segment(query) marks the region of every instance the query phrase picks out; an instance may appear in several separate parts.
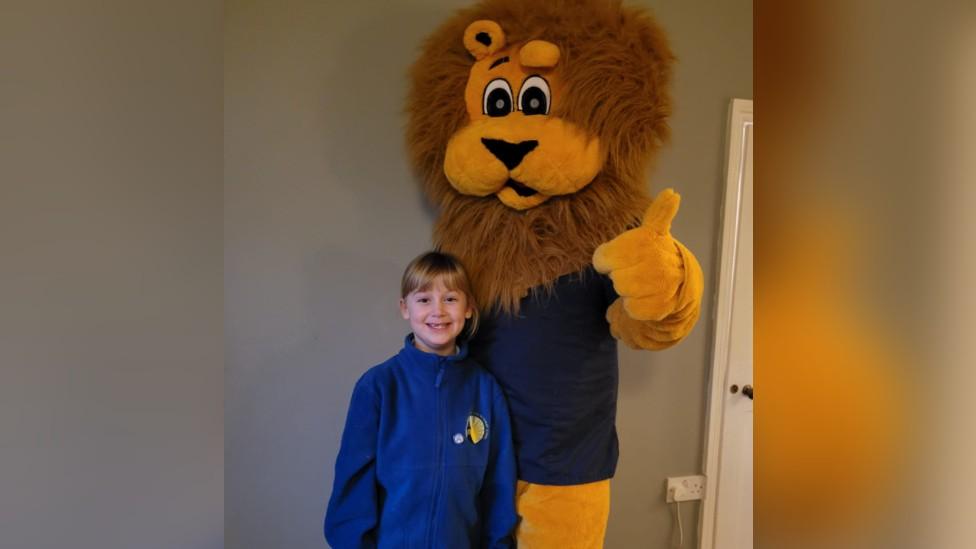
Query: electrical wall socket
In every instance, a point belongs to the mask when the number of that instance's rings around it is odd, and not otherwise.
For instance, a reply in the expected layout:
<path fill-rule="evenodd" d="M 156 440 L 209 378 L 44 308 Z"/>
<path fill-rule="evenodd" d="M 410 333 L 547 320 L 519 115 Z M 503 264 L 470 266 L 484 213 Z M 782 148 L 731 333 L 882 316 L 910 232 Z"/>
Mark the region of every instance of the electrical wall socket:
<path fill-rule="evenodd" d="M 704 497 L 705 481 L 704 475 L 691 475 L 693 476 L 673 477 L 667 477 L 666 494 L 666 503 L 676 502 L 694 500 L 700 500 Z"/>

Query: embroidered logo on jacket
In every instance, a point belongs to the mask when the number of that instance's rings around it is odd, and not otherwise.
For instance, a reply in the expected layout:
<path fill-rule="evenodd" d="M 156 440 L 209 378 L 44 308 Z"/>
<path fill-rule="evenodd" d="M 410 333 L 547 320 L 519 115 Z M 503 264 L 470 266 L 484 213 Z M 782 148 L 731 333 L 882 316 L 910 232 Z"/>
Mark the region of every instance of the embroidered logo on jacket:
<path fill-rule="evenodd" d="M 466 433 L 467 437 L 475 444 L 476 444 L 485 438 L 487 434 L 487 423 L 480 415 L 473 413 L 467 418 Z"/>

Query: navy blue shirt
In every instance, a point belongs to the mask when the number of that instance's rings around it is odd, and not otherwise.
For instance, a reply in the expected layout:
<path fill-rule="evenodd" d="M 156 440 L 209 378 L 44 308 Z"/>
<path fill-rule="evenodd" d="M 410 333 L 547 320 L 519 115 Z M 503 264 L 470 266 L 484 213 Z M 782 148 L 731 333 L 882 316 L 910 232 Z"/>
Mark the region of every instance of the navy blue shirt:
<path fill-rule="evenodd" d="M 581 484 L 612 478 L 619 454 L 615 422 L 618 381 L 617 345 L 605 317 L 607 308 L 617 297 L 609 278 L 589 268 L 583 272 L 562 276 L 556 282 L 552 295 L 538 288 L 522 299 L 518 315 L 487 315 L 471 344 L 471 355 L 493 374 L 505 392 L 512 417 L 519 478 L 536 484 L 555 485 Z"/>
<path fill-rule="evenodd" d="M 508 547 L 513 545 L 511 535 L 516 525 L 515 498 L 516 469 L 508 411 L 502 391 L 491 375 L 468 358 L 465 345 L 455 355 L 444 357 L 417 350 L 410 335 L 399 354 L 366 372 L 355 386 L 335 468 L 335 481 L 324 524 L 326 540 L 336 549 L 373 547 L 404 548 L 432 548 Z"/>

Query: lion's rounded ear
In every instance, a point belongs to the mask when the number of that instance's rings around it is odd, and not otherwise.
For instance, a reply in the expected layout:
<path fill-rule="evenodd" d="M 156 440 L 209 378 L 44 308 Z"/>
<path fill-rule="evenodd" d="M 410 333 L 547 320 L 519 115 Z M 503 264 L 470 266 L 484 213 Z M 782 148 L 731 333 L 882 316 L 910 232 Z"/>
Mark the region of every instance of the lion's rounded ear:
<path fill-rule="evenodd" d="M 466 48 L 478 61 L 485 57 L 498 51 L 505 46 L 505 36 L 499 24 L 490 20 L 479 20 L 470 24 L 465 31 L 463 41 Z"/>
<path fill-rule="evenodd" d="M 541 68 L 552 68 L 556 66 L 560 57 L 560 49 L 553 43 L 541 40 L 533 40 L 526 43 L 519 52 L 520 62 L 524 67 Z"/>

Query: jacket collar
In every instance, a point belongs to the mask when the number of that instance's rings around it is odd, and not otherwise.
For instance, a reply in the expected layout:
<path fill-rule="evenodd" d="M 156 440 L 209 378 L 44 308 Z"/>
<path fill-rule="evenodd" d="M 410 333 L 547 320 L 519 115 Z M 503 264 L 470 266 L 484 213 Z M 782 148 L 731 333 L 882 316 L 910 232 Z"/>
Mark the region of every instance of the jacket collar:
<path fill-rule="evenodd" d="M 457 344 L 458 351 L 454 355 L 444 356 L 423 352 L 414 345 L 414 334 L 410 333 L 405 338 L 404 346 L 398 354 L 398 356 L 411 366 L 423 367 L 433 370 L 443 365 L 455 364 L 462 361 L 467 357 L 468 351 L 467 343 L 461 342 Z"/>

